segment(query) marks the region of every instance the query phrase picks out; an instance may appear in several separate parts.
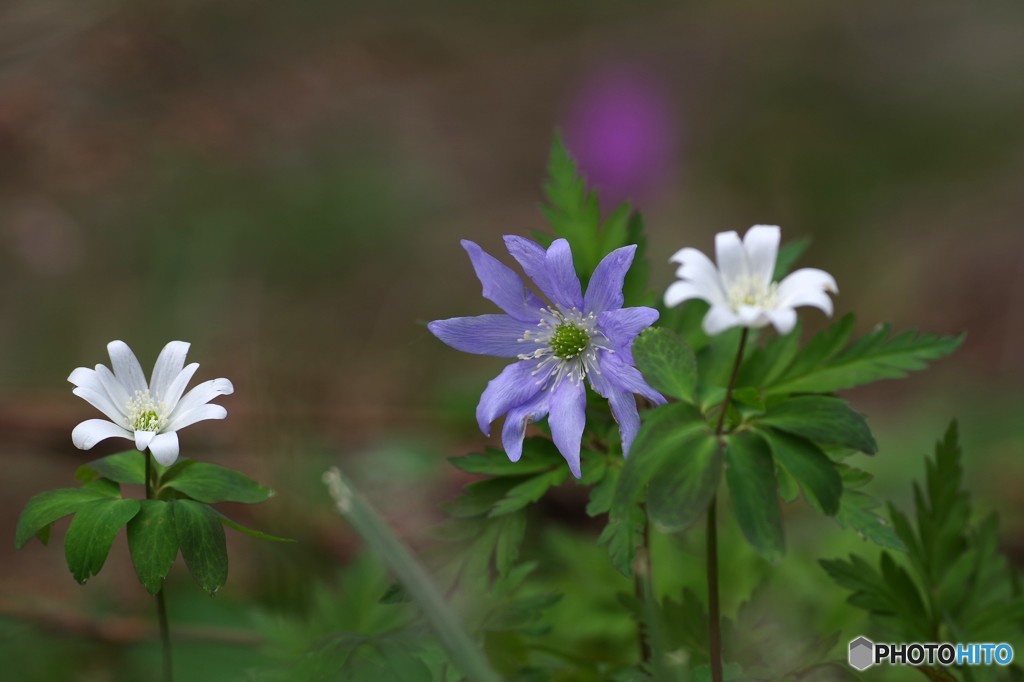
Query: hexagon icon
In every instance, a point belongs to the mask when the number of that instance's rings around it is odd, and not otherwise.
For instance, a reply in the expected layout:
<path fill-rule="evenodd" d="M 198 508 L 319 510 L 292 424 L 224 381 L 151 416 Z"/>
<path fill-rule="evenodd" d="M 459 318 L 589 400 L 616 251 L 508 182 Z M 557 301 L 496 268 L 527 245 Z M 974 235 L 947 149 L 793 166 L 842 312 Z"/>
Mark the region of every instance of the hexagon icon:
<path fill-rule="evenodd" d="M 849 643 L 849 650 L 848 661 L 851 666 L 859 671 L 862 671 L 874 665 L 873 654 L 874 643 L 861 635 Z"/>

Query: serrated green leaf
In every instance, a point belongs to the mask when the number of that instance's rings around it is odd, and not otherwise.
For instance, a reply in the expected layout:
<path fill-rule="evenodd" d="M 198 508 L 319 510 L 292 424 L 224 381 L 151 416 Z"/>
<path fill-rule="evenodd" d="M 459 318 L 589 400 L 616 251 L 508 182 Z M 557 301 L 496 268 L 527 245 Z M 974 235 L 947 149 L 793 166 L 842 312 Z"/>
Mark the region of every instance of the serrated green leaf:
<path fill-rule="evenodd" d="M 759 432 L 767 441 L 776 460 L 786 472 L 794 477 L 801 485 L 809 501 L 826 515 L 832 516 L 837 513 L 842 492 L 842 480 L 833 462 L 814 444 L 802 438 L 771 429 L 766 429 Z"/>
<path fill-rule="evenodd" d="M 510 488 L 504 497 L 494 505 L 488 516 L 494 517 L 513 512 L 523 508 L 529 504 L 538 500 L 551 488 L 560 485 L 565 482 L 569 471 L 565 466 L 558 469 L 545 472 L 532 477 Z"/>
<path fill-rule="evenodd" d="M 843 399 L 827 396 L 809 395 L 794 397 L 774 405 L 763 415 L 752 421 L 758 424 L 771 426 L 779 430 L 819 443 L 832 444 L 854 448 L 869 455 L 877 452 L 877 446 L 864 418 L 852 410 Z"/>
<path fill-rule="evenodd" d="M 241 473 L 216 464 L 195 461 L 188 466 L 175 471 L 168 470 L 161 479 L 160 486 L 178 491 L 197 501 L 209 504 L 221 502 L 235 502 L 253 504 L 265 501 L 274 494 L 272 490 L 260 484 Z"/>
<path fill-rule="evenodd" d="M 886 520 L 873 511 L 880 504 L 876 499 L 858 490 L 852 490 L 846 489 L 840 499 L 840 508 L 835 518 L 840 527 L 854 529 L 862 539 L 868 540 L 880 546 L 900 551 L 905 551 L 905 547 Z"/>
<path fill-rule="evenodd" d="M 34 536 L 45 533 L 48 540 L 49 527 L 54 521 L 74 513 L 83 505 L 99 500 L 110 498 L 112 489 L 114 498 L 120 493 L 116 483 L 96 481 L 95 483 L 78 488 L 55 489 L 38 494 L 29 500 L 18 519 L 16 530 L 15 547 L 20 549 Z"/>
<path fill-rule="evenodd" d="M 99 499 L 86 503 L 78 508 L 65 536 L 65 555 L 69 569 L 77 582 L 83 583 L 101 570 L 118 531 L 139 512 L 140 506 L 138 499 Z"/>
<path fill-rule="evenodd" d="M 621 471 L 609 513 L 609 523 L 601 537 L 601 541 L 607 543 L 614 565 L 627 576 L 631 575 L 633 558 L 640 541 L 645 517 L 639 509 L 647 485 L 666 463 L 688 451 L 691 444 L 702 438 L 712 437 L 709 428 L 698 411 L 686 403 L 675 403 L 658 407 L 648 413 Z M 640 521 L 636 521 L 638 512 Z"/>
<path fill-rule="evenodd" d="M 608 466 L 605 474 L 597 484 L 592 487 L 589 496 L 586 512 L 588 516 L 594 517 L 609 511 L 621 471 L 621 466 Z"/>
<path fill-rule="evenodd" d="M 149 455 L 133 450 L 107 456 L 80 466 L 75 473 L 76 480 L 88 482 L 100 477 L 124 484 L 145 484 L 145 458 Z"/>
<path fill-rule="evenodd" d="M 800 491 L 799 485 L 793 477 L 782 466 L 777 464 L 776 469 L 776 477 L 779 489 L 779 495 L 784 502 L 788 503 L 792 503 L 799 497 Z"/>
<path fill-rule="evenodd" d="M 192 576 L 200 587 L 212 595 L 218 591 L 226 582 L 228 571 L 228 559 L 225 536 L 220 515 L 211 507 L 206 504 L 186 499 L 173 500 L 174 524 L 182 556 Z"/>
<path fill-rule="evenodd" d="M 171 502 L 147 499 L 140 501 L 139 513 L 127 523 L 127 535 L 131 559 L 137 575 L 140 581 L 150 594 L 156 594 L 160 589 L 178 553 L 178 544 Z"/>
<path fill-rule="evenodd" d="M 710 434 L 703 434 L 681 445 L 676 457 L 663 463 L 651 479 L 646 495 L 647 510 L 650 520 L 669 532 L 686 529 L 704 514 L 712 497 L 716 493 L 722 474 L 722 455 L 720 442 Z"/>
<path fill-rule="evenodd" d="M 277 536 L 253 529 L 247 527 L 231 519 L 222 513 L 218 511 L 220 515 L 222 524 L 228 527 L 251 537 L 275 542 L 292 543 L 297 542 L 294 539 Z"/>
<path fill-rule="evenodd" d="M 693 351 L 675 332 L 661 328 L 649 328 L 637 337 L 632 346 L 632 352 L 637 366 L 649 384 L 664 395 L 692 403 L 697 383 L 697 370 L 696 357 Z"/>
<path fill-rule="evenodd" d="M 587 189 L 585 181 L 579 174 L 574 160 L 569 153 L 560 136 L 556 136 L 552 143 L 544 191 L 548 202 L 542 209 L 555 235 L 567 239 L 572 246 L 577 268 L 580 272 L 584 284 L 597 265 L 602 255 L 598 238 L 600 219 L 600 211 L 596 195 Z"/>
<path fill-rule="evenodd" d="M 499 501 L 505 497 L 509 490 L 520 482 L 521 477 L 503 477 L 479 481 L 466 485 L 459 497 L 454 500 L 441 504 L 441 509 L 450 515 L 459 518 L 469 518 L 488 514 Z"/>
<path fill-rule="evenodd" d="M 504 451 L 493 448 L 487 448 L 484 453 L 476 453 L 459 457 L 452 457 L 447 460 L 454 466 L 469 473 L 493 476 L 523 476 L 548 470 L 565 464 L 556 450 L 553 457 L 548 449 L 530 441 L 540 441 L 551 443 L 545 439 L 530 438 L 524 441 L 523 457 L 518 462 L 511 462 Z M 553 444 L 550 450 L 554 450 Z"/>
<path fill-rule="evenodd" d="M 772 454 L 764 440 L 751 432 L 741 432 L 729 436 L 726 448 L 726 478 L 731 500 L 739 526 L 750 544 L 761 554 L 769 559 L 776 559 L 784 553 L 784 538 Z"/>
<path fill-rule="evenodd" d="M 646 521 L 644 513 L 639 505 L 634 504 L 628 508 L 622 510 L 614 517 L 609 516 L 609 521 L 599 537 L 598 542 L 607 546 L 610 558 L 614 567 L 628 577 L 633 576 L 633 563 L 635 559 L 637 548 L 642 544 Z"/>
<path fill-rule="evenodd" d="M 848 315 L 833 328 L 815 338 L 818 343 L 812 356 L 806 357 L 813 341 L 773 385 L 767 388 L 773 394 L 804 392 L 829 393 L 884 379 L 903 378 L 911 371 L 924 369 L 929 362 L 950 354 L 961 345 L 965 335 L 945 336 L 909 331 L 890 338 L 890 326 L 883 325 L 841 350 L 852 329 L 852 317 Z"/>
<path fill-rule="evenodd" d="M 498 526 L 494 552 L 495 567 L 501 577 L 507 577 L 518 558 L 522 542 L 525 536 L 526 524 L 526 514 L 521 510 L 519 513 L 510 513 L 493 522 Z"/>

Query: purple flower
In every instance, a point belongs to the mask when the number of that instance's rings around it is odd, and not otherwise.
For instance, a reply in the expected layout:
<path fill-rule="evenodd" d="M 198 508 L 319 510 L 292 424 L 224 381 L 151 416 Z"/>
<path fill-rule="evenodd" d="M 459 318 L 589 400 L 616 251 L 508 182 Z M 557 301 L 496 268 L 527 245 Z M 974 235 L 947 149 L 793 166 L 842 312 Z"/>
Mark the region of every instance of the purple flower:
<path fill-rule="evenodd" d="M 506 415 L 501 439 L 511 461 L 520 459 L 527 423 L 548 417 L 553 440 L 575 477 L 580 478 L 580 444 L 585 425 L 586 394 L 583 379 L 588 379 L 593 390 L 607 399 L 620 428 L 623 454 L 627 452 L 641 424 L 634 395 L 638 394 L 659 405 L 666 399 L 646 383 L 632 361 L 631 345 L 636 336 L 658 319 L 658 311 L 645 307 L 623 308 L 623 281 L 635 255 L 636 245 L 618 248 L 599 262 L 584 296 L 573 263 L 570 247 L 566 239 L 558 239 L 547 249 L 523 237 L 505 236 L 506 247 L 550 304 L 529 290 L 517 274 L 469 240 L 461 241 L 483 286 L 483 295 L 506 313 L 432 321 L 427 328 L 447 345 L 465 352 L 518 359 L 489 382 L 480 399 L 476 413 L 479 426 L 487 436 L 496 418 Z"/>

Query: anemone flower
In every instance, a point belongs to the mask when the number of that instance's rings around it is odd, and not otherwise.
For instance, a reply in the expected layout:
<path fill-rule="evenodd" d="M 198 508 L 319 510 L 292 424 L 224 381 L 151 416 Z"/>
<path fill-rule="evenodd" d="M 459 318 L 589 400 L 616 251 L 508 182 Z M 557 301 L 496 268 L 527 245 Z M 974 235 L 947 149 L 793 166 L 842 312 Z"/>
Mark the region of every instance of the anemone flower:
<path fill-rule="evenodd" d="M 76 447 L 87 450 L 106 438 L 117 437 L 133 440 L 137 449 L 143 453 L 147 448 L 161 465 L 168 466 L 174 463 L 179 453 L 178 430 L 202 420 L 226 418 L 225 407 L 208 403 L 216 397 L 233 393 L 233 386 L 229 380 L 220 378 L 203 382 L 185 394 L 186 386 L 199 367 L 198 362 L 183 366 L 189 343 L 173 340 L 165 346 L 159 355 L 148 384 L 136 356 L 123 341 L 112 341 L 107 347 L 113 371 L 101 364 L 92 369 L 81 367 L 74 370 L 67 380 L 76 386 L 73 392 L 106 415 L 107 419 L 90 419 L 81 423 L 73 430 L 72 439 Z"/>
<path fill-rule="evenodd" d="M 645 307 L 623 308 L 623 281 L 635 255 L 636 245 L 619 248 L 607 255 L 597 266 L 584 296 L 576 273 L 569 244 L 565 239 L 556 239 L 548 249 L 523 237 L 505 236 L 505 246 L 547 301 L 534 294 L 517 274 L 471 241 L 461 241 L 483 286 L 483 295 L 505 313 L 432 321 L 427 328 L 447 345 L 465 352 L 517 359 L 490 382 L 480 398 L 476 414 L 480 429 L 489 436 L 491 423 L 505 414 L 501 440 L 511 461 L 520 459 L 527 423 L 548 417 L 553 441 L 575 477 L 580 478 L 580 446 L 585 425 L 586 379 L 596 393 L 609 400 L 613 416 L 619 424 L 623 455 L 627 454 L 641 424 L 634 393 L 660 405 L 666 398 L 648 385 L 634 365 L 631 350 L 634 337 L 658 319 L 658 311 Z"/>
<path fill-rule="evenodd" d="M 701 252 L 693 248 L 682 248 L 669 259 L 680 265 L 676 274 L 680 279 L 669 286 L 665 293 L 665 304 L 671 308 L 689 299 L 705 299 L 711 306 L 703 321 L 704 331 L 711 336 L 736 326 L 758 328 L 772 324 L 781 335 L 794 329 L 797 317 L 794 307 L 811 306 L 821 309 L 828 316 L 832 315 L 833 305 L 828 293 L 838 293 L 836 282 L 830 274 L 819 269 L 807 268 L 795 271 L 777 283 L 772 282 L 780 240 L 779 226 L 755 225 L 748 230 L 742 241 L 735 231 L 718 233 L 715 240 L 717 267 Z"/>

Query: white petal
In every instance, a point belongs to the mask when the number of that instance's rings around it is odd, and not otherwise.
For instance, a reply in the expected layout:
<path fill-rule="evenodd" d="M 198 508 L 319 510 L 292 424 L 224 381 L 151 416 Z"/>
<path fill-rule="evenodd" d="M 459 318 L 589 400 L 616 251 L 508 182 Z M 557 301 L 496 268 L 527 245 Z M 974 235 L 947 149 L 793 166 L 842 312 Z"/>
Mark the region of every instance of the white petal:
<path fill-rule="evenodd" d="M 175 409 L 187 385 L 199 367 L 199 363 L 191 363 L 185 366 L 171 382 L 167 388 L 162 399 L 168 414 L 172 413 Z"/>
<path fill-rule="evenodd" d="M 729 231 L 716 234 L 715 240 L 716 260 L 721 281 L 724 289 L 728 290 L 733 283 L 750 275 L 747 260 L 747 255 L 739 236 L 735 231 Z"/>
<path fill-rule="evenodd" d="M 84 367 L 78 367 L 69 376 L 67 380 L 75 386 L 89 385 L 91 386 L 99 380 L 94 377 L 95 371 Z"/>
<path fill-rule="evenodd" d="M 665 306 L 674 307 L 688 300 L 695 299 L 705 300 L 710 302 L 710 298 L 706 292 L 691 281 L 685 281 L 677 280 L 670 285 L 666 290 L 664 297 Z"/>
<path fill-rule="evenodd" d="M 150 444 L 153 439 L 156 435 L 156 432 L 152 431 L 146 431 L 136 430 L 134 433 L 134 438 L 136 446 L 139 451 L 144 451 Z"/>
<path fill-rule="evenodd" d="M 172 419 L 167 428 L 168 431 L 176 431 L 199 421 L 214 419 L 224 419 L 227 415 L 226 409 L 222 406 L 214 404 L 204 404 L 178 413 Z"/>
<path fill-rule="evenodd" d="M 743 242 L 747 257 L 751 277 L 761 282 L 767 287 L 772 281 L 780 240 L 780 227 L 772 225 L 755 225 L 746 232 Z"/>
<path fill-rule="evenodd" d="M 795 311 L 791 308 L 783 308 L 770 311 L 767 314 L 771 322 L 780 335 L 785 335 L 791 332 L 796 325 L 797 315 Z"/>
<path fill-rule="evenodd" d="M 82 398 L 105 415 L 113 422 L 123 426 L 127 426 L 127 420 L 121 409 L 115 405 L 106 393 L 101 387 L 97 390 L 91 386 L 85 385 L 73 388 L 73 394 Z"/>
<path fill-rule="evenodd" d="M 715 335 L 740 324 L 738 317 L 727 306 L 713 305 L 705 316 L 703 322 L 703 330 L 709 335 Z"/>
<path fill-rule="evenodd" d="M 838 293 L 838 289 L 834 278 L 828 273 L 818 269 L 808 268 L 795 271 L 780 282 L 777 290 L 778 308 L 790 308 L 807 305 L 817 307 L 831 316 L 833 309 L 832 301 L 826 292 Z"/>
<path fill-rule="evenodd" d="M 179 451 L 179 442 L 177 434 L 173 432 L 160 433 L 156 435 L 149 444 L 150 451 L 158 463 L 164 466 L 169 466 L 175 462 L 178 457 Z"/>
<path fill-rule="evenodd" d="M 119 382 L 110 369 L 101 364 L 97 364 L 95 369 L 96 375 L 102 384 L 107 393 L 115 404 L 124 412 L 131 396 L 125 386 Z"/>
<path fill-rule="evenodd" d="M 136 357 L 129 347 L 123 341 L 115 340 L 107 346 L 113 369 L 114 374 L 119 382 L 132 394 L 136 391 L 146 391 L 148 387 L 141 367 Z"/>
<path fill-rule="evenodd" d="M 161 351 L 155 363 L 150 382 L 150 393 L 157 402 L 162 401 L 166 403 L 165 393 L 175 378 L 181 373 L 184 366 L 184 361 L 190 345 L 189 343 L 180 341 L 171 341 Z"/>
<path fill-rule="evenodd" d="M 681 264 L 676 273 L 678 278 L 691 281 L 702 294 L 702 298 L 714 304 L 726 304 L 726 294 L 718 270 L 708 257 L 699 250 L 689 247 L 678 250 L 669 260 Z"/>
<path fill-rule="evenodd" d="M 99 442 L 108 438 L 117 437 L 132 440 L 130 432 L 111 422 L 101 419 L 91 419 L 78 424 L 72 432 L 72 439 L 75 446 L 80 449 L 86 450 L 90 449 Z"/>
<path fill-rule="evenodd" d="M 174 425 L 180 418 L 195 409 L 204 405 L 220 395 L 227 395 L 233 393 L 233 387 L 230 381 L 224 378 L 220 378 L 200 383 L 182 397 L 170 414 L 170 423 L 167 430 L 175 430 L 182 427 Z"/>
<path fill-rule="evenodd" d="M 768 325 L 770 321 L 768 316 L 765 310 L 759 307 L 747 305 L 741 305 L 736 315 L 740 325 L 753 328 L 759 328 Z"/>

